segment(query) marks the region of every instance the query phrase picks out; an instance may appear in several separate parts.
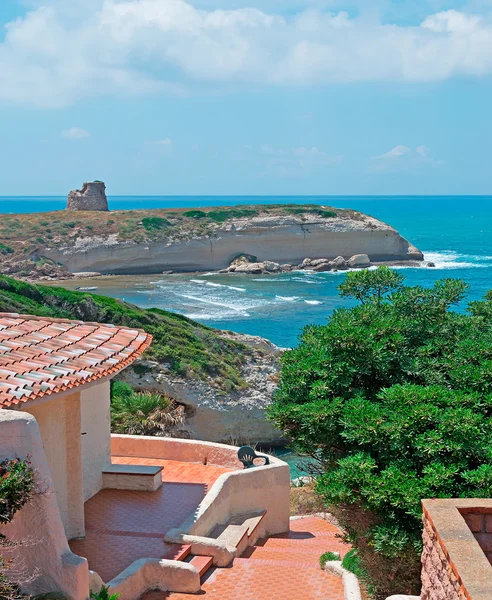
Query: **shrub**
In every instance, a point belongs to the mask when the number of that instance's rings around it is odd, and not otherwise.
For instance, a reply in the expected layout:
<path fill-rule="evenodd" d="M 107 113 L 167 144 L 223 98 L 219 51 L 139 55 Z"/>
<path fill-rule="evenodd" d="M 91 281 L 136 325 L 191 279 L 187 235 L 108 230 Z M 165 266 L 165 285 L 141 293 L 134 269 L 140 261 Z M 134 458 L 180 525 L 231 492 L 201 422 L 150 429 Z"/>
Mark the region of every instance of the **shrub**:
<path fill-rule="evenodd" d="M 117 433 L 121 433 L 133 435 L 161 435 L 167 432 L 175 426 L 183 422 L 184 418 L 184 410 L 176 405 L 169 397 L 157 393 L 147 392 L 139 392 L 129 391 L 126 385 L 122 386 L 120 381 L 120 385 L 112 388 L 111 411 L 112 430 Z"/>
<path fill-rule="evenodd" d="M 207 216 L 217 223 L 223 223 L 229 219 L 236 218 L 241 218 L 250 217 L 258 215 L 258 210 L 254 209 L 249 209 L 230 208 L 226 209 L 215 210 L 208 212 Z"/>
<path fill-rule="evenodd" d="M 148 231 L 154 231 L 162 229 L 168 227 L 172 226 L 172 223 L 166 219 L 162 217 L 144 217 L 142 220 L 142 224 L 144 228 Z"/>
<path fill-rule="evenodd" d="M 319 563 L 322 570 L 325 566 L 327 562 L 336 561 L 340 561 L 341 559 L 340 554 L 336 552 L 330 552 L 332 551 L 324 553 L 324 554 L 320 556 Z"/>
<path fill-rule="evenodd" d="M 199 210 L 190 210 L 183 213 L 183 216 L 190 218 L 197 219 L 207 218 L 207 213 L 203 211 Z"/>
<path fill-rule="evenodd" d="M 14 253 L 14 249 L 13 248 L 2 243 L 0 243 L 0 254 L 5 255 L 11 254 Z"/>
<path fill-rule="evenodd" d="M 0 464 L 0 524 L 5 524 L 11 521 L 16 513 L 31 499 L 34 491 L 34 474 L 29 459 L 22 460 L 17 458 L 3 460 Z M 0 599 L 5 600 L 14 600 L 21 597 L 19 586 L 11 583 L 6 573 L 12 566 L 11 559 L 4 559 L 0 554 Z M 7 541 L 4 535 L 0 534 L 0 549 L 4 546 L 12 546 L 16 543 Z"/>
<path fill-rule="evenodd" d="M 95 592 L 91 591 L 90 594 L 90 598 L 93 600 L 116 600 L 120 597 L 120 593 L 109 594 L 109 589 L 108 587 L 103 585 L 99 591 L 100 592 Z"/>
<path fill-rule="evenodd" d="M 29 460 L 13 459 L 6 459 L 0 463 L 0 524 L 4 524 L 10 522 L 14 516 L 30 499 L 33 493 L 34 487 L 34 474 Z"/>
<path fill-rule="evenodd" d="M 467 286 L 459 280 L 442 280 L 429 289 L 402 286 L 402 277 L 384 268 L 374 271 L 359 271 L 349 274 L 340 289 L 344 296 L 360 299 L 361 304 L 352 308 L 335 310 L 327 325 L 305 327 L 299 346 L 283 355 L 279 387 L 270 413 L 275 422 L 293 439 L 298 450 L 316 457 L 325 471 L 317 480 L 317 490 L 348 533 L 348 539 L 356 549 L 360 566 L 378 599 L 397 593 L 417 594 L 420 588 L 421 514 L 420 499 L 428 497 L 489 497 L 492 489 L 492 291 L 480 302 L 471 303 L 469 314 L 458 314 L 450 309 L 463 299 Z"/>
<path fill-rule="evenodd" d="M 303 206 L 288 206 L 284 208 L 285 211 L 294 214 L 315 214 L 324 218 L 333 218 L 337 216 L 337 212 L 320 208 L 314 208 L 310 205 L 305 205 Z"/>

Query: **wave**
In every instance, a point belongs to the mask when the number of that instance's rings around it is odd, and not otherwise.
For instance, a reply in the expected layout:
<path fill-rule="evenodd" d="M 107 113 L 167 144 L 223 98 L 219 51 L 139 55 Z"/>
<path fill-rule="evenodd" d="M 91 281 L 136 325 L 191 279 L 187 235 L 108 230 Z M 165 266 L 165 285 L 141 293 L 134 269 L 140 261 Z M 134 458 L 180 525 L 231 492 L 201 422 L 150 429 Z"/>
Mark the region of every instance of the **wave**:
<path fill-rule="evenodd" d="M 305 300 L 303 301 L 307 304 L 314 305 L 320 305 L 324 303 L 322 301 L 312 300 Z"/>
<path fill-rule="evenodd" d="M 299 299 L 299 297 L 295 296 L 291 296 L 283 297 L 285 296 L 276 295 L 276 299 L 287 302 L 293 302 Z"/>
<path fill-rule="evenodd" d="M 216 287 L 227 287 L 222 284 L 220 284 L 212 282 L 205 282 L 207 286 Z"/>
<path fill-rule="evenodd" d="M 218 312 L 216 313 L 184 313 L 184 317 L 185 316 L 191 319 L 200 321 L 203 320 L 214 320 L 219 321 L 226 318 L 232 314 L 227 312 Z M 244 312 L 239 314 L 239 316 L 244 317 L 250 317 L 250 313 Z M 238 316 L 238 313 L 234 313 L 234 316 Z"/>
<path fill-rule="evenodd" d="M 424 257 L 426 261 L 434 262 L 436 269 L 451 269 L 474 268 L 485 268 L 492 267 L 492 257 L 485 255 L 479 255 L 461 254 L 455 251 L 448 250 L 450 251 L 432 252 L 424 252 Z"/>
<path fill-rule="evenodd" d="M 203 280 L 194 279 L 190 279 L 190 282 L 200 284 L 206 284 L 209 283 Z"/>
<path fill-rule="evenodd" d="M 246 290 L 246 288 L 237 287 L 233 286 L 225 286 L 229 289 L 235 290 L 238 291 L 245 292 Z"/>

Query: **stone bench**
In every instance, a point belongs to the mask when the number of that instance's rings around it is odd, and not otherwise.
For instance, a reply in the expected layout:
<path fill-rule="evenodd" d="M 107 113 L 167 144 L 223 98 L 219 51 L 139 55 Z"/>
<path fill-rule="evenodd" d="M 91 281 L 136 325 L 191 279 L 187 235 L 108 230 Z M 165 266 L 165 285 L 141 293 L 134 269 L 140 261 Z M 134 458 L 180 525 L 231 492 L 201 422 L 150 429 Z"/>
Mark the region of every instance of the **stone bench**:
<path fill-rule="evenodd" d="M 105 466 L 102 472 L 103 480 L 103 488 L 112 489 L 128 490 L 147 491 L 155 491 L 161 487 L 163 466 L 132 465 L 120 464 L 112 464 Z"/>

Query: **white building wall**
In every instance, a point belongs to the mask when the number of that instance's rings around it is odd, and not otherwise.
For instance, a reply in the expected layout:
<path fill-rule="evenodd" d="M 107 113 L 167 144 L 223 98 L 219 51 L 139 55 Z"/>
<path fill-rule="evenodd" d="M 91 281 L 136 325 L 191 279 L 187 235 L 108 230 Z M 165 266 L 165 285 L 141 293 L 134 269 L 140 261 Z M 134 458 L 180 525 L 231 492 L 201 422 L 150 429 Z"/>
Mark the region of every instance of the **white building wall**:
<path fill-rule="evenodd" d="M 93 386 L 86 390 L 81 391 L 80 395 L 81 415 L 81 427 L 83 478 L 83 496 L 85 502 L 102 489 L 102 473 L 103 467 L 111 462 L 110 445 L 110 382 L 106 381 Z"/>
<path fill-rule="evenodd" d="M 77 392 L 70 395 L 55 395 L 38 404 L 25 406 L 24 410 L 34 416 L 38 424 L 51 473 L 54 483 L 61 517 L 68 540 L 85 536 L 84 523 L 82 464 L 81 426 L 80 394 Z"/>

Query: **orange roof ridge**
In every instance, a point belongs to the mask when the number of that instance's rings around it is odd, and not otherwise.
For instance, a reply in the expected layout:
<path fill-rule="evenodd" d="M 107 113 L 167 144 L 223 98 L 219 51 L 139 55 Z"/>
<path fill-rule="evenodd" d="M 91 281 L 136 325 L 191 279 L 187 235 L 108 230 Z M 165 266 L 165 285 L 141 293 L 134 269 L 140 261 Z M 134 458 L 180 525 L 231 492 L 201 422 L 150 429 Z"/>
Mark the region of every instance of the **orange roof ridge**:
<path fill-rule="evenodd" d="M 46 396 L 69 390 L 117 373 L 139 357 L 151 343 L 153 337 L 141 329 L 73 320 L 13 313 L 0 313 L 0 408 L 6 408 Z"/>

